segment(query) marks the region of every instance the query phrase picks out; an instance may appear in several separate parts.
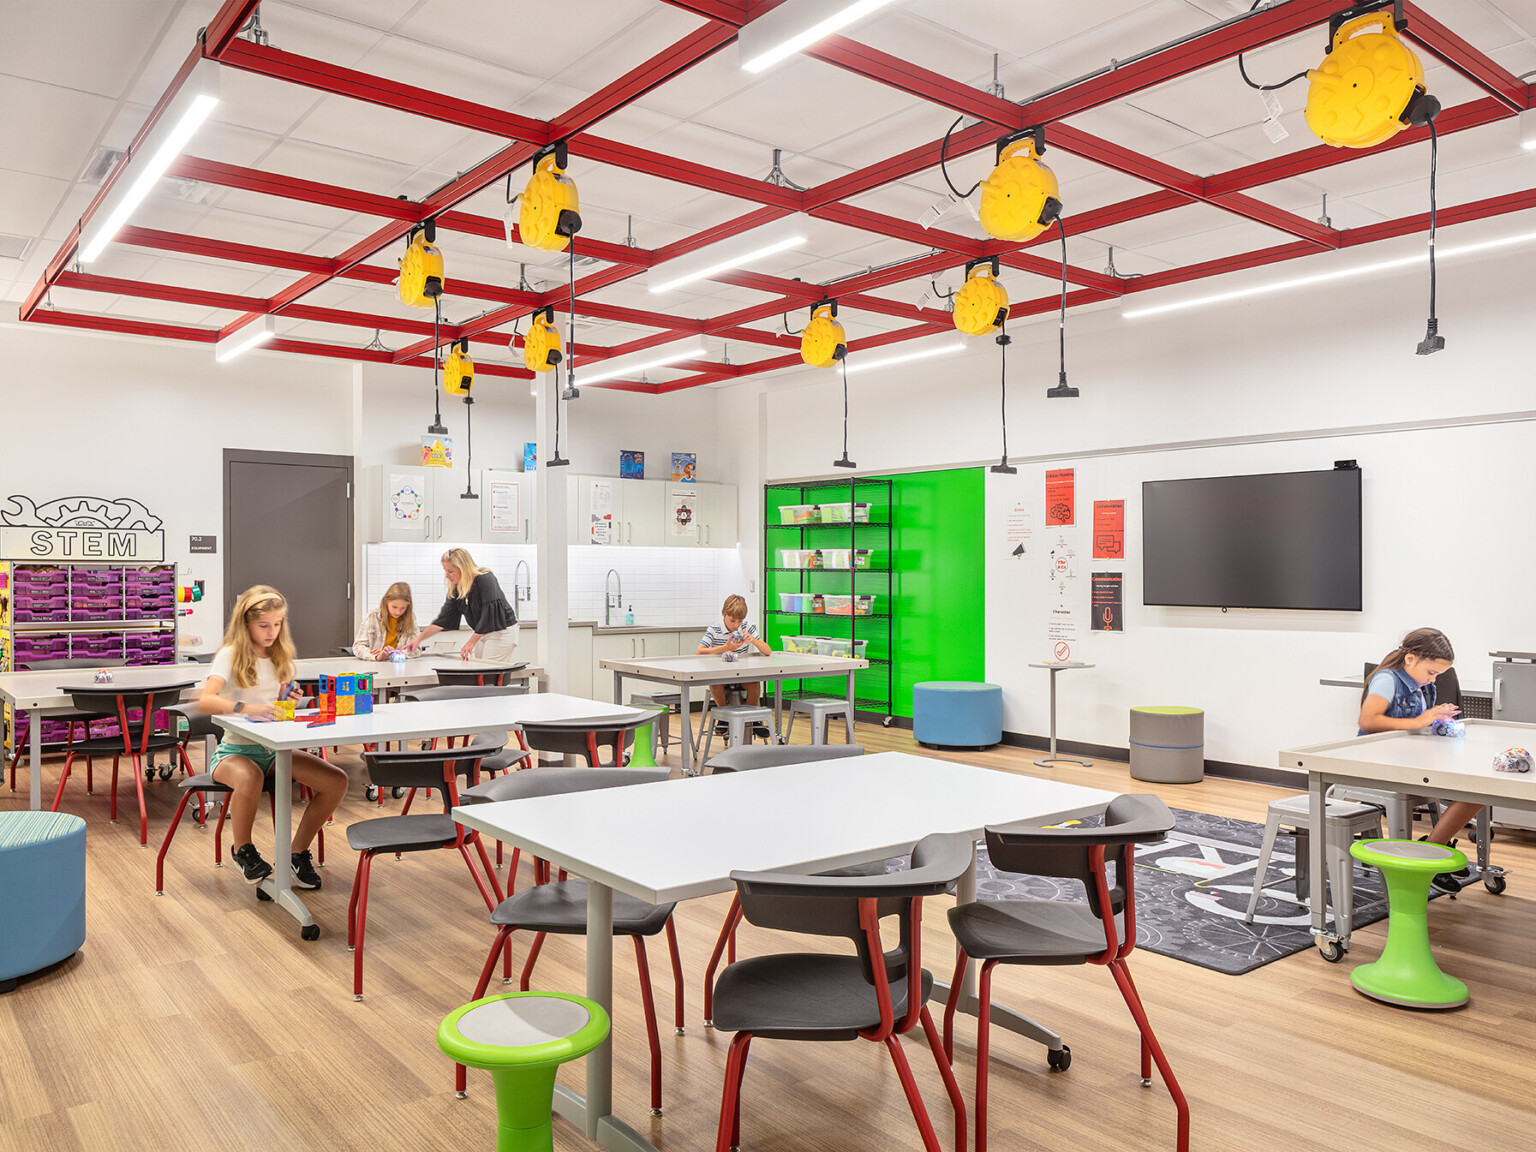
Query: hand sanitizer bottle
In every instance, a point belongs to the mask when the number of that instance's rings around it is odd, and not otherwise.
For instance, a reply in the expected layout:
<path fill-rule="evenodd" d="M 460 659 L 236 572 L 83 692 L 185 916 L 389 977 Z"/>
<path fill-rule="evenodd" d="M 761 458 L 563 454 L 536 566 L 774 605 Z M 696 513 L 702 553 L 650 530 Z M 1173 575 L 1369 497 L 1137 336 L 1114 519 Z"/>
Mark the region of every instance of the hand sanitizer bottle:
<path fill-rule="evenodd" d="M 626 613 L 626 624 L 633 625 L 635 621 L 635 617 L 633 608 L 631 604 Z"/>

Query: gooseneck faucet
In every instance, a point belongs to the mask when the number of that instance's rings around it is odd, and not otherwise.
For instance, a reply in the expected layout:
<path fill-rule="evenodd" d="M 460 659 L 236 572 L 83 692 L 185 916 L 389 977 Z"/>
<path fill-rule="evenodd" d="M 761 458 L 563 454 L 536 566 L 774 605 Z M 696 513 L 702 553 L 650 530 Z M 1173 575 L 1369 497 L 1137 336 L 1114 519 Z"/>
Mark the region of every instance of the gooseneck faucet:
<path fill-rule="evenodd" d="M 526 560 L 520 559 L 514 571 L 514 614 L 518 614 L 518 606 L 524 603 L 531 602 L 531 570 Z"/>
<path fill-rule="evenodd" d="M 611 615 L 613 608 L 623 608 L 622 579 L 616 569 L 610 568 L 605 576 L 604 595 L 605 608 L 604 617 L 605 626 L 611 625 Z M 609 577 L 612 577 L 617 587 L 617 594 L 609 594 Z"/>

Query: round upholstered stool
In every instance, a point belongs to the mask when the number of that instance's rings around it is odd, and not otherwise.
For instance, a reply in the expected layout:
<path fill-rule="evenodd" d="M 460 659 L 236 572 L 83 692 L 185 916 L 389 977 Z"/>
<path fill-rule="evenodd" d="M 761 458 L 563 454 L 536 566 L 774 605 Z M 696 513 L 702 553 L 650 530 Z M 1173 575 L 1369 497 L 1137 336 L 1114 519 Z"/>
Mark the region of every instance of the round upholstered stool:
<path fill-rule="evenodd" d="M 913 687 L 913 736 L 920 744 L 950 747 L 984 748 L 1000 743 L 1002 734 L 1002 689 L 996 684 L 973 682 L 919 682 Z"/>
<path fill-rule="evenodd" d="M 549 1152 L 553 1148 L 552 1121 L 553 1090 L 558 1066 L 585 1055 L 601 1044 L 610 1032 L 610 1018 L 600 1005 L 579 996 L 552 992 L 532 991 L 504 994 L 476 1000 L 453 1011 L 442 1021 L 437 1034 L 438 1046 L 458 1063 L 490 1071 L 495 1087 L 498 1115 L 496 1152 Z"/>
<path fill-rule="evenodd" d="M 1379 869 L 1384 876 L 1389 902 L 1388 938 L 1378 961 L 1357 966 L 1350 974 L 1352 984 L 1365 995 L 1391 1004 L 1428 1009 L 1454 1008 L 1467 1003 L 1469 996 L 1465 983 L 1442 972 L 1433 957 L 1427 934 L 1428 889 L 1435 874 L 1457 871 L 1467 866 L 1467 857 L 1457 849 L 1429 842 L 1405 840 L 1365 840 L 1355 842 L 1350 850 L 1355 859 Z"/>
<path fill-rule="evenodd" d="M 1174 706 L 1132 707 L 1129 726 L 1130 760 L 1129 775 L 1136 780 L 1165 783 L 1195 783 L 1203 780 L 1203 711 L 1197 708 Z"/>
<path fill-rule="evenodd" d="M 85 821 L 71 814 L 34 811 L 0 812 L 0 942 L 0 993 L 14 990 L 19 979 L 72 956 L 85 941 Z"/>

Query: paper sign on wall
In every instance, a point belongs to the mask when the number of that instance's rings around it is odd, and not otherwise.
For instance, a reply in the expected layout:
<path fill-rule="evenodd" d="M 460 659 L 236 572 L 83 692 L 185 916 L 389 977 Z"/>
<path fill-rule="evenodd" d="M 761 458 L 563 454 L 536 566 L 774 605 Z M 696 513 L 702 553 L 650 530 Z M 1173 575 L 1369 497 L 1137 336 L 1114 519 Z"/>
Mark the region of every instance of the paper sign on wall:
<path fill-rule="evenodd" d="M 1092 558 L 1097 559 L 1118 558 L 1123 556 L 1125 551 L 1124 516 L 1124 500 L 1110 501 L 1094 501 L 1093 537 Z"/>
<path fill-rule="evenodd" d="M 1123 572 L 1093 572 L 1091 576 L 1091 602 L 1092 626 L 1095 631 L 1122 632 L 1124 628 L 1123 609 Z"/>
<path fill-rule="evenodd" d="M 613 482 L 609 480 L 592 480 L 590 490 L 589 543 L 596 545 L 607 545 L 613 542 L 612 532 L 613 522 Z"/>
<path fill-rule="evenodd" d="M 1046 513 L 1045 519 L 1047 526 L 1069 526 L 1075 524 L 1075 469 L 1047 470 L 1045 478 Z"/>
<path fill-rule="evenodd" d="M 669 494 L 671 513 L 669 519 L 669 535 L 675 538 L 696 539 L 698 534 L 696 511 L 698 495 L 697 491 L 672 489 Z"/>
<path fill-rule="evenodd" d="M 520 486 L 514 482 L 501 482 L 493 481 L 490 485 L 491 530 L 495 532 L 515 532 L 521 529 L 520 502 Z"/>
<path fill-rule="evenodd" d="M 421 466 L 426 467 L 452 468 L 452 439 L 446 436 L 422 435 L 421 440 Z"/>
<path fill-rule="evenodd" d="M 424 496 L 415 477 L 410 474 L 390 474 L 388 493 L 388 512 L 391 525 L 396 528 L 421 525 L 423 518 Z"/>
<path fill-rule="evenodd" d="M 1006 544 L 1013 555 L 1022 556 L 1027 552 L 1033 536 L 1033 514 L 1023 502 L 1016 502 L 1009 505 L 1006 515 Z"/>

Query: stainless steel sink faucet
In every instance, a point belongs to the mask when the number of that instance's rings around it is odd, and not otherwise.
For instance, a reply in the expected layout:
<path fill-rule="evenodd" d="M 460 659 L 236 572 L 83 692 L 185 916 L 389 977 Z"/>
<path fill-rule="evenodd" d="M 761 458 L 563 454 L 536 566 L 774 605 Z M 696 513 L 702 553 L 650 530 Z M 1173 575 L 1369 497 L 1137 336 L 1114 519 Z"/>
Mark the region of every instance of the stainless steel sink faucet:
<path fill-rule="evenodd" d="M 611 625 L 611 615 L 614 608 L 623 608 L 622 579 L 616 569 L 610 568 L 605 576 L 604 597 L 605 606 L 604 615 L 604 621 L 605 627 Z M 617 587 L 617 592 L 611 594 L 609 590 L 610 585 L 609 580 L 610 576 Z"/>

